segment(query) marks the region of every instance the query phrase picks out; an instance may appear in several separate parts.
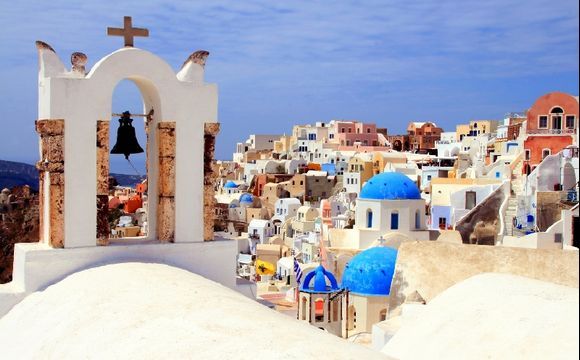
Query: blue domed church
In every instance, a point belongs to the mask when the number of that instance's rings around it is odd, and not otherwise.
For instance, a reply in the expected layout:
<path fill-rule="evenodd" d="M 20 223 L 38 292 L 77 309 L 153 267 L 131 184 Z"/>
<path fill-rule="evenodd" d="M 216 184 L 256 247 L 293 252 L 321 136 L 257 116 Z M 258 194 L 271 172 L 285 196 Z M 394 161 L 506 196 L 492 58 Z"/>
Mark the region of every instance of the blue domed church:
<path fill-rule="evenodd" d="M 355 220 L 355 227 L 359 232 L 359 239 L 358 248 L 366 248 L 370 246 L 380 237 L 390 233 L 400 233 L 413 240 L 425 240 L 429 238 L 426 223 L 426 202 L 422 198 L 418 186 L 405 175 L 397 172 L 384 172 L 376 175 L 369 179 L 362 188 L 357 202 Z"/>
<path fill-rule="evenodd" d="M 340 286 L 333 274 L 320 265 L 306 275 L 299 287 L 298 304 L 298 319 L 343 338 L 347 338 L 360 333 L 371 333 L 373 325 L 386 319 L 390 290 L 395 268 L 398 250 L 382 245 L 370 248 L 354 256 L 347 264 L 342 279 Z"/>
<path fill-rule="evenodd" d="M 354 256 L 347 264 L 342 277 L 342 287 L 346 293 L 343 299 L 343 310 L 342 337 L 347 338 L 359 333 L 371 332 L 373 325 L 386 319 L 389 295 L 397 257 L 397 249 L 385 246 L 376 246 L 368 249 Z"/>
<path fill-rule="evenodd" d="M 325 269 L 321 264 L 319 266 L 307 274 L 303 280 L 299 288 L 298 311 L 298 319 L 309 323 L 338 336 L 342 335 L 342 323 L 343 307 L 342 297 L 343 289 L 339 286 L 337 281 L 333 274 Z"/>

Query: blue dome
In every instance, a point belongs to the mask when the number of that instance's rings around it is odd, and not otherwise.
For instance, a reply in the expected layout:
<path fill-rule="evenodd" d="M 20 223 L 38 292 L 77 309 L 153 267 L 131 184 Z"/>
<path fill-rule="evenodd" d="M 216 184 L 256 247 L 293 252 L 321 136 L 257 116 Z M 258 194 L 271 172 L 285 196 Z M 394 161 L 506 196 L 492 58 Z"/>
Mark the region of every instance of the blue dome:
<path fill-rule="evenodd" d="M 224 186 L 224 188 L 236 188 L 239 186 L 233 182 L 234 181 L 231 181 L 231 180 L 227 182 Z"/>
<path fill-rule="evenodd" d="M 397 255 L 397 250 L 389 247 L 381 246 L 377 246 L 366 250 L 353 257 L 346 265 L 342 279 L 342 287 L 347 289 L 354 294 L 369 296 L 389 296 Z"/>
<path fill-rule="evenodd" d="M 333 274 L 325 269 L 322 265 L 320 265 L 312 271 L 307 274 L 302 283 L 300 287 L 300 291 L 304 292 L 313 293 L 327 293 L 339 291 L 340 289 L 336 280 Z M 326 280 L 330 281 L 330 286 L 328 286 Z M 311 286 L 312 281 L 315 283 Z"/>
<path fill-rule="evenodd" d="M 391 200 L 398 200 L 421 199 L 420 191 L 416 184 L 405 175 L 397 172 L 385 172 L 374 176 L 368 180 L 361 190 L 360 195 L 360 199 Z"/>
<path fill-rule="evenodd" d="M 248 193 L 245 193 L 241 195 L 239 199 L 240 203 L 253 203 L 253 197 L 252 195 Z"/>

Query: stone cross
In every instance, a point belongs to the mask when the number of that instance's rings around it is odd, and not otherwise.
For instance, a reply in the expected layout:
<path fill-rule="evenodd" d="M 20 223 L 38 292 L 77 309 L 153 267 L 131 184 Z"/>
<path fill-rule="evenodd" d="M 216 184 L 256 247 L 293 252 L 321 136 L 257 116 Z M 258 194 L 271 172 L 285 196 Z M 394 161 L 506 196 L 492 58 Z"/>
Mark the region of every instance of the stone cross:
<path fill-rule="evenodd" d="M 148 37 L 149 33 L 148 29 L 142 28 L 132 28 L 132 18 L 129 16 L 124 16 L 124 28 L 117 28 L 107 27 L 107 36 L 124 36 L 124 47 L 134 47 L 134 37 L 138 36 L 143 37 Z"/>

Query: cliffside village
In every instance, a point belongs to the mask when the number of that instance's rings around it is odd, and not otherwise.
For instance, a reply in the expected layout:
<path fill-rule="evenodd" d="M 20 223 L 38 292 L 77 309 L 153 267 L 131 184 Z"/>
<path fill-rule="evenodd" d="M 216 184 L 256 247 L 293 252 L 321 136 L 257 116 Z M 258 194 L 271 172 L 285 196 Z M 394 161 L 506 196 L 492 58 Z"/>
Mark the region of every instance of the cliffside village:
<path fill-rule="evenodd" d="M 502 120 L 472 120 L 447 132 L 432 121 L 408 123 L 406 134 L 393 134 L 373 123 L 341 120 L 294 126 L 290 135 L 253 135 L 236 146 L 232 161 L 214 161 L 215 143 L 220 127 L 217 117 L 218 87 L 204 81 L 207 50 L 194 51 L 177 72 L 157 55 L 133 46 L 133 36 L 148 36 L 146 29 L 132 28 L 131 17 L 126 16 L 123 28 L 108 28 L 109 35 L 124 36 L 124 46 L 86 68 L 87 55 L 73 52 L 70 71 L 50 45 L 36 41 L 39 58 L 39 113 L 35 128 L 40 138 L 39 183 L 36 205 L 39 242 L 14 245 L 12 282 L 0 286 L 0 340 L 16 359 L 25 351 L 32 357 L 82 357 L 108 351 L 109 343 L 119 347 L 110 355 L 129 357 L 138 349 L 148 356 L 168 356 L 167 345 L 190 349 L 186 354 L 216 358 L 225 351 L 252 356 L 299 358 L 418 358 L 436 357 L 430 349 L 441 349 L 441 358 L 522 358 L 567 355 L 577 359 L 578 331 L 578 189 L 579 98 L 557 91 L 539 96 L 524 113 L 507 113 Z M 144 114 L 122 113 L 115 147 L 108 140 L 113 114 L 110 97 L 117 83 L 126 78 L 136 83 L 143 96 Z M 109 155 L 146 153 L 147 179 L 133 188 L 116 186 L 109 174 Z M 8 218 L 6 214 L 25 203 L 5 189 L 0 192 L 0 222 Z M 131 121 L 143 116 L 147 142 L 139 147 Z M 37 331 L 30 348 L 28 329 Z M 361 348 L 348 342 L 362 343 L 377 351 Z M 310 350 L 310 341 L 324 350 Z M 199 350 L 211 343 L 211 353 Z M 266 309 L 254 300 L 285 315 Z"/>
<path fill-rule="evenodd" d="M 384 319 L 391 280 L 379 290 L 380 280 L 359 294 L 349 285 L 372 282 L 372 271 L 383 270 L 392 276 L 397 249 L 401 243 L 412 241 L 445 241 L 468 244 L 535 249 L 559 249 L 565 251 L 578 248 L 578 97 L 556 92 L 540 96 L 527 111 L 507 113 L 502 120 L 473 120 L 466 124 L 457 125 L 454 131 L 445 131 L 434 122 L 409 122 L 406 135 L 392 135 L 375 124 L 341 120 L 294 126 L 290 135 L 251 135 L 244 143 L 238 143 L 232 161 L 219 161 L 214 165 L 219 175 L 215 187 L 215 229 L 221 231 L 217 235 L 239 239 L 238 275 L 258 283 L 258 293 L 266 299 L 303 300 L 306 307 L 298 307 L 298 317 L 346 337 L 358 332 L 370 332 L 372 325 Z M 346 289 L 351 291 L 351 309 L 346 311 L 342 326 L 322 320 L 326 313 L 328 299 Z M 312 300 L 318 285 L 308 283 L 309 273 L 331 278 L 320 303 Z M 365 271 L 358 271 L 357 262 L 379 244 L 390 251 L 367 260 L 381 265 L 364 265 Z M 365 303 L 364 308 L 352 307 L 358 300 Z M 315 308 L 312 316 L 306 316 L 310 307 Z M 297 272 L 302 274 L 302 279 L 296 279 Z M 294 293 L 298 284 L 300 295 Z"/>

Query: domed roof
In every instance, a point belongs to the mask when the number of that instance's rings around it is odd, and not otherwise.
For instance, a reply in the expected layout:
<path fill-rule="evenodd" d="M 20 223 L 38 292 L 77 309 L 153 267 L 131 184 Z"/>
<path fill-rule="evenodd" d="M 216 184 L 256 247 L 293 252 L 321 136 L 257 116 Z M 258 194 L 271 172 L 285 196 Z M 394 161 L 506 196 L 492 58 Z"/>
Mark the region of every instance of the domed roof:
<path fill-rule="evenodd" d="M 231 181 L 231 180 L 227 182 L 224 186 L 224 188 L 236 188 L 239 186 L 233 182 L 234 181 Z"/>
<path fill-rule="evenodd" d="M 405 175 L 398 172 L 384 172 L 374 176 L 368 180 L 361 190 L 360 195 L 360 199 L 391 200 L 400 200 L 421 199 L 420 191 L 416 184 Z"/>
<path fill-rule="evenodd" d="M 324 293 L 335 292 L 340 290 L 336 279 L 332 273 L 327 271 L 321 264 L 312 271 L 307 274 L 302 283 L 300 287 L 300 291 L 304 292 L 313 293 Z M 330 285 L 327 285 L 327 278 L 330 283 Z M 312 281 L 315 283 L 311 286 Z"/>
<path fill-rule="evenodd" d="M 377 246 L 368 249 L 354 256 L 346 265 L 342 279 L 342 287 L 347 289 L 352 293 L 369 296 L 388 296 L 390 292 L 390 288 L 394 272 L 397 255 L 397 250 L 389 247 L 381 246 Z"/>
<path fill-rule="evenodd" d="M 254 198 L 253 197 L 252 195 L 248 193 L 245 193 L 241 195 L 239 199 L 240 203 L 253 203 Z"/>

